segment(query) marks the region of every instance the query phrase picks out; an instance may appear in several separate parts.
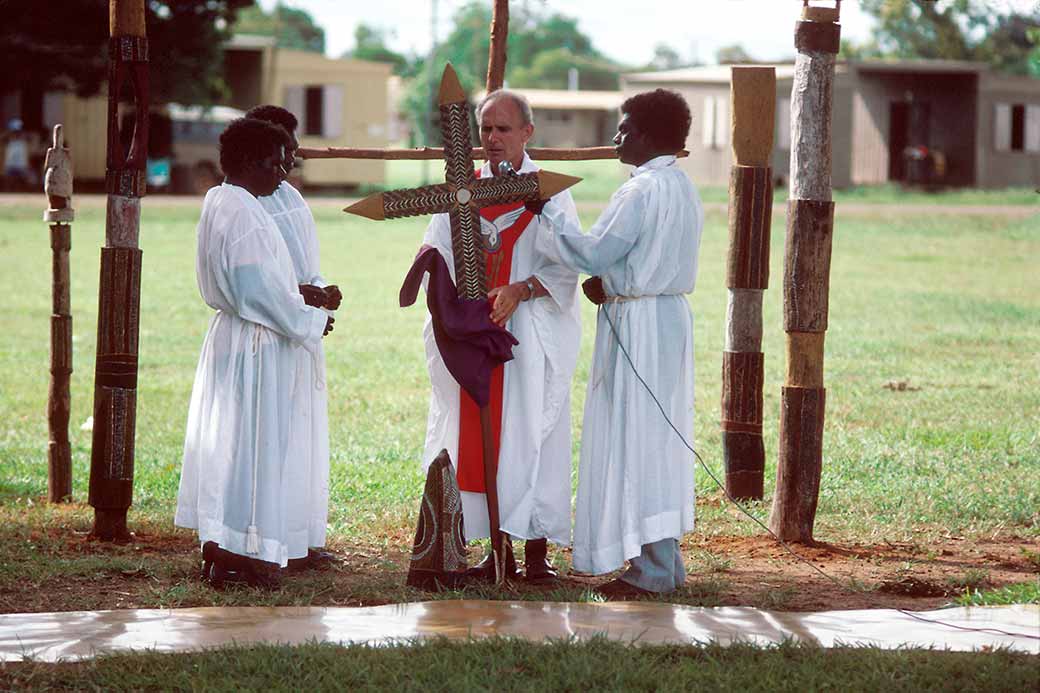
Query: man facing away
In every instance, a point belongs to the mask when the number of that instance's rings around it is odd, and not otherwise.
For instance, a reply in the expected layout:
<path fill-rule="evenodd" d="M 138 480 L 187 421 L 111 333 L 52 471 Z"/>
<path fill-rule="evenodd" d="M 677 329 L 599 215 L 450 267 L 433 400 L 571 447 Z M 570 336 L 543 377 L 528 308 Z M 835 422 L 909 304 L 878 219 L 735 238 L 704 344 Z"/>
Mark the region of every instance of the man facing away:
<path fill-rule="evenodd" d="M 540 221 L 519 202 L 481 209 L 481 234 L 499 247 L 485 254 L 493 321 L 507 328 L 519 341 L 512 360 L 493 371 L 490 403 L 493 434 L 498 438 L 498 488 L 500 529 L 509 536 L 525 539 L 525 579 L 537 583 L 553 582 L 557 574 L 547 558 L 547 539 L 558 545 L 569 545 L 571 530 L 570 497 L 571 444 L 570 431 L 570 385 L 578 354 L 580 326 L 576 273 L 551 261 L 534 247 Z M 444 448 L 455 464 L 462 500 L 466 540 L 490 536 L 484 483 L 479 408 L 448 372 L 438 350 L 431 321 L 427 320 L 424 333 L 432 392 L 423 462 L 426 469 Z M 516 93 L 500 90 L 487 95 L 477 107 L 480 137 L 488 159 L 477 175 L 483 177 L 511 174 L 499 168 L 504 162 L 519 174 L 538 170 L 524 150 L 534 130 L 530 106 Z M 450 222 L 447 213 L 433 216 L 423 242 L 437 249 L 454 275 Z M 554 196 L 562 217 L 577 225 L 577 212 L 569 191 Z M 490 556 L 468 572 L 469 578 L 494 580 L 494 565 Z M 507 540 L 506 577 L 519 576 L 511 546 Z"/>
<path fill-rule="evenodd" d="M 299 385 L 297 351 L 319 354 L 321 338 L 331 330 L 333 320 L 323 310 L 306 304 L 298 289 L 292 258 L 275 224 L 256 198 L 272 194 L 282 181 L 286 134 L 281 128 L 253 118 L 232 121 L 220 138 L 220 162 L 227 179 L 207 193 L 198 227 L 197 278 L 202 298 L 215 311 L 205 337 L 192 390 L 175 522 L 178 526 L 197 529 L 203 548 L 203 576 L 219 584 L 232 574 L 254 586 L 272 587 L 278 584 L 277 572 L 290 559 L 290 528 L 297 525 L 293 514 L 304 512 L 290 503 L 288 482 L 296 467 L 288 445 L 293 436 L 292 394 Z"/>
<path fill-rule="evenodd" d="M 636 167 L 631 178 L 614 193 L 608 206 L 586 236 L 554 200 L 543 206 L 538 248 L 570 269 L 595 276 L 585 284 L 586 295 L 600 306 L 584 415 L 575 521 L 574 569 L 602 575 L 630 563 L 624 575 L 597 588 L 610 598 L 676 591 L 686 578 L 678 540 L 694 526 L 694 456 L 668 422 L 693 446 L 694 388 L 693 317 L 685 295 L 694 290 L 703 217 L 698 192 L 676 164 L 676 154 L 684 145 L 692 119 L 684 99 L 674 92 L 659 89 L 626 99 L 614 141 L 620 160 Z"/>
<path fill-rule="evenodd" d="M 329 444 L 325 356 L 320 344 L 315 354 L 303 349 L 295 349 L 297 386 L 292 395 L 291 410 L 293 418 L 289 448 L 293 472 L 290 476 L 289 503 L 300 510 L 289 517 L 298 523 L 288 529 L 290 568 L 319 567 L 334 560 L 330 553 L 319 550 L 325 545 L 329 494 Z M 298 125 L 296 117 L 286 109 L 273 105 L 261 105 L 248 110 L 246 117 L 262 120 L 282 127 L 288 135 L 282 180 L 272 194 L 258 198 L 258 202 L 273 218 L 291 256 L 297 282 L 306 304 L 331 311 L 338 310 L 342 296 L 337 286 L 327 284 L 320 272 L 319 247 L 313 214 L 301 195 L 286 179 L 293 167 L 298 143 L 295 134 Z"/>

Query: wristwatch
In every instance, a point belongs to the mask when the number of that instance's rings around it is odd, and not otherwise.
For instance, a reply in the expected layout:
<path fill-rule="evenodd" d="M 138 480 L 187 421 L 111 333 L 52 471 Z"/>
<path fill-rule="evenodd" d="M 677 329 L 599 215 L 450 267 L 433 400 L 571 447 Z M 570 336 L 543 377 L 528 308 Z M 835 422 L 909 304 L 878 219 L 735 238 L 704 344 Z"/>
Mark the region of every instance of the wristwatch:
<path fill-rule="evenodd" d="M 530 300 L 535 297 L 536 287 L 532 278 L 527 279 L 525 283 L 527 288 L 529 292 L 529 297 L 525 300 Z"/>

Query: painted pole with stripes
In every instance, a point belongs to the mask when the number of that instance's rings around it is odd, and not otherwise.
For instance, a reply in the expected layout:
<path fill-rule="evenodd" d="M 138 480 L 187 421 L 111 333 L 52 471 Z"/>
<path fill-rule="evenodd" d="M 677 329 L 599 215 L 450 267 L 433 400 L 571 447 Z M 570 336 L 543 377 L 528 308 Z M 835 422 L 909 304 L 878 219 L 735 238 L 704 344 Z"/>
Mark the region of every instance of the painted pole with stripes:
<path fill-rule="evenodd" d="M 63 125 L 54 126 L 52 145 L 46 154 L 44 189 L 48 199 L 48 207 L 42 219 L 50 224 L 52 258 L 51 370 L 51 378 L 48 399 L 48 429 L 49 502 L 55 503 L 72 500 L 71 449 L 68 430 L 71 403 L 70 382 L 73 366 L 71 301 L 70 296 L 70 273 L 71 225 L 75 216 L 71 203 L 73 184 L 72 160 L 69 151 L 64 145 Z"/>
<path fill-rule="evenodd" d="M 727 273 L 728 298 L 722 372 L 722 434 L 727 492 L 737 499 L 762 500 L 765 456 L 762 433 L 763 405 L 764 355 L 762 351 L 762 298 L 768 286 L 772 198 L 772 171 L 769 164 L 772 151 L 776 95 L 775 67 L 748 66 L 731 68 L 731 91 L 732 147 L 735 163 L 731 168 Z"/>
<path fill-rule="evenodd" d="M 812 6 L 806 1 L 795 31 L 796 58 L 791 101 L 790 192 L 783 278 L 783 313 L 787 357 L 785 383 L 782 387 L 777 478 L 769 528 L 782 540 L 812 544 L 821 475 L 825 401 L 823 375 L 825 334 L 828 324 L 829 281 L 834 209 L 831 193 L 831 127 L 833 82 L 840 37 L 840 0 L 834 8 Z"/>
<path fill-rule="evenodd" d="M 132 501 L 135 446 L 139 315 L 142 254 L 138 246 L 141 198 L 146 193 L 146 167 L 148 132 L 148 45 L 145 28 L 144 0 L 110 0 L 110 37 L 109 41 L 106 240 L 101 252 L 98 322 L 89 501 L 95 509 L 94 536 L 104 540 L 123 540 L 129 537 L 125 518 Z M 124 151 L 119 132 L 119 101 L 125 85 L 131 88 L 136 117 L 129 151 Z"/>

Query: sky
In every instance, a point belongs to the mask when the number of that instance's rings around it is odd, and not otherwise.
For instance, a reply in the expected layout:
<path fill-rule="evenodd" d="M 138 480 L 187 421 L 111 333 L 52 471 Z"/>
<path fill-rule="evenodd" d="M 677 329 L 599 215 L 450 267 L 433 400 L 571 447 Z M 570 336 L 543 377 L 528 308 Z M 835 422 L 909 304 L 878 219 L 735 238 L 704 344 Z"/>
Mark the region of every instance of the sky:
<path fill-rule="evenodd" d="M 512 9 L 526 5 L 577 18 L 579 29 L 591 38 L 594 46 L 603 54 L 626 65 L 644 66 L 653 58 L 655 46 L 660 43 L 668 44 L 687 62 L 714 63 L 717 48 L 739 43 L 756 60 L 776 60 L 793 55 L 793 29 L 802 3 L 798 0 L 511 0 Z M 431 45 L 432 7 L 437 4 L 437 35 L 442 39 L 449 33 L 453 14 L 470 0 L 283 0 L 283 4 L 306 10 L 326 32 L 326 53 L 334 58 L 353 48 L 355 27 L 360 23 L 394 31 L 388 43 L 393 50 L 406 54 L 427 53 Z M 845 0 L 842 4 L 842 37 L 860 41 L 870 38 L 874 20 L 861 11 L 858 0 Z M 1040 11 L 1040 0 L 985 0 L 994 7 L 1013 7 L 1024 10 Z M 277 0 L 258 0 L 267 11 L 273 8 Z M 490 6 L 493 0 L 483 0 Z"/>

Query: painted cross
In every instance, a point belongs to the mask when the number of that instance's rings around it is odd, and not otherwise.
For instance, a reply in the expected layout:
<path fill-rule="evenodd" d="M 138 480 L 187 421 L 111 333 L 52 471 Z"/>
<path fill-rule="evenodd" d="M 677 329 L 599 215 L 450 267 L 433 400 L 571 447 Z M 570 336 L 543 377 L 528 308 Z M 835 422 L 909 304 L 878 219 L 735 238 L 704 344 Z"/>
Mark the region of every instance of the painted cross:
<path fill-rule="evenodd" d="M 373 194 L 348 207 L 344 211 L 378 220 L 428 214 L 449 213 L 457 288 L 460 297 L 475 299 L 487 297 L 487 283 L 483 250 L 494 252 L 499 244 L 493 234 L 482 233 L 479 221 L 479 208 L 518 201 L 546 199 L 579 182 L 580 178 L 545 171 L 507 176 L 477 178 L 474 171 L 467 99 L 454 69 L 449 63 L 444 70 L 438 96 L 444 145 L 445 183 Z"/>

